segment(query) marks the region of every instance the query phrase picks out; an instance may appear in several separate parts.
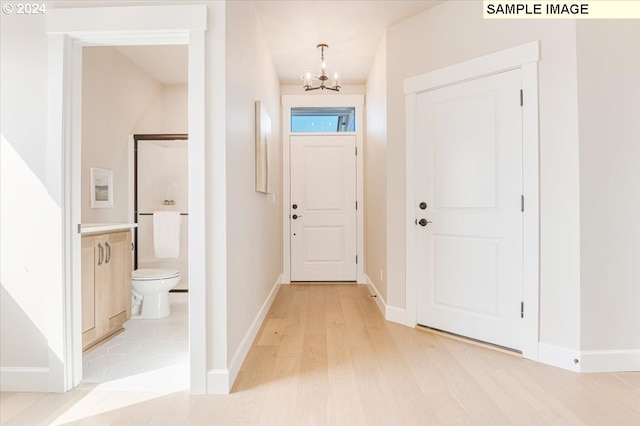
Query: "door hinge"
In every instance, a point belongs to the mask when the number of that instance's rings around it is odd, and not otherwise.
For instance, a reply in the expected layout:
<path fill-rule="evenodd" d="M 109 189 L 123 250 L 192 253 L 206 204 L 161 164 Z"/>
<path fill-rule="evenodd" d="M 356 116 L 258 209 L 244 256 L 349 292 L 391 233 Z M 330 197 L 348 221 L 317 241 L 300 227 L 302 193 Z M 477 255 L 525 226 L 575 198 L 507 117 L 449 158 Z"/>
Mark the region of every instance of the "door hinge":
<path fill-rule="evenodd" d="M 358 203 L 356 200 L 355 205 L 356 211 L 358 208 Z"/>
<path fill-rule="evenodd" d="M 356 255 L 356 264 L 358 264 L 358 255 Z"/>
<path fill-rule="evenodd" d="M 523 91 L 524 90 L 520 89 L 520 106 L 523 106 Z"/>
<path fill-rule="evenodd" d="M 77 224 L 77 233 L 80 234 L 81 234 L 81 224 L 79 224 L 81 223 Z"/>
<path fill-rule="evenodd" d="M 524 205 L 525 201 L 524 199 L 524 195 L 521 195 L 521 212 L 524 212 Z"/>
<path fill-rule="evenodd" d="M 520 305 L 520 314 L 521 318 L 524 318 L 524 302 L 522 301 Z"/>
<path fill-rule="evenodd" d="M 358 154 L 357 145 L 355 148 L 355 154 L 357 157 Z"/>

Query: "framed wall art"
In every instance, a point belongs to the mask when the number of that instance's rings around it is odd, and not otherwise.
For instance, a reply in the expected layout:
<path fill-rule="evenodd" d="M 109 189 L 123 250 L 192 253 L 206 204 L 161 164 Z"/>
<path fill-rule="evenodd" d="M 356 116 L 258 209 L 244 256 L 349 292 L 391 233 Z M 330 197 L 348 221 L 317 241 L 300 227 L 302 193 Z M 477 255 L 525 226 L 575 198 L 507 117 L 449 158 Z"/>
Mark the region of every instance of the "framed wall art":
<path fill-rule="evenodd" d="M 91 208 L 108 208 L 113 207 L 113 175 L 112 170 L 107 169 L 95 168 L 91 167 L 90 170 L 90 186 Z"/>
<path fill-rule="evenodd" d="M 255 128 L 255 188 L 256 192 L 269 193 L 269 141 L 271 137 L 271 121 L 269 116 L 264 107 L 260 101 L 255 101 L 255 115 L 256 119 Z"/>

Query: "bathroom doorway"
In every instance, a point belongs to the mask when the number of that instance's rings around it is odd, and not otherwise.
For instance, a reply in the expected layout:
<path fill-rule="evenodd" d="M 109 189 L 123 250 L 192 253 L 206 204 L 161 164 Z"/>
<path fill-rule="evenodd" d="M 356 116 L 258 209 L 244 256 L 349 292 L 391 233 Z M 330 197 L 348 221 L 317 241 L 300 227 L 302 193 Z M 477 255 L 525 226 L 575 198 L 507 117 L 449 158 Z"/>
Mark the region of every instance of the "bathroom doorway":
<path fill-rule="evenodd" d="M 123 331 L 83 354 L 82 361 L 83 382 L 111 388 L 172 391 L 189 390 L 189 311 L 188 279 L 189 271 L 189 218 L 188 142 L 188 47 L 183 45 L 83 47 L 82 152 L 82 171 L 94 166 L 111 170 L 113 177 L 113 207 L 97 210 L 90 207 L 83 196 L 82 222 L 124 222 L 132 224 L 131 270 L 177 270 L 181 279 L 174 288 L 180 291 L 169 294 L 169 315 L 151 319 L 139 316 L 144 300 L 132 287 L 130 301 L 132 318 L 125 322 Z M 153 211 L 176 210 L 180 211 L 179 248 L 174 256 L 156 256 L 154 251 Z M 176 130 L 184 133 L 170 133 L 166 130 Z"/>

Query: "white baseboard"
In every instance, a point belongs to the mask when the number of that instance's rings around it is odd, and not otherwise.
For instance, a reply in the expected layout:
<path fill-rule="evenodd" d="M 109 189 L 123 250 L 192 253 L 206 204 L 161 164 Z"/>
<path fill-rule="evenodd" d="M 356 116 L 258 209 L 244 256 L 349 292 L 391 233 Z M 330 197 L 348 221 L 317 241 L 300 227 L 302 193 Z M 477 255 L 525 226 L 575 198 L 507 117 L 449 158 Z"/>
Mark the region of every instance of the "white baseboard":
<path fill-rule="evenodd" d="M 229 394 L 233 383 L 229 379 L 229 369 L 211 369 L 207 371 L 207 386 L 206 393 L 209 394 L 222 395 Z"/>
<path fill-rule="evenodd" d="M 261 307 L 231 360 L 228 370 L 228 389 L 226 392 L 228 394 L 236 379 L 242 365 L 253 343 L 279 290 L 282 277 L 279 275 L 268 296 Z"/>
<path fill-rule="evenodd" d="M 406 315 L 406 310 L 404 309 L 386 305 L 385 318 L 389 321 L 404 325 L 411 326 L 415 326 L 407 324 Z"/>
<path fill-rule="evenodd" d="M 604 372 L 627 371 L 640 371 L 640 350 L 607 350 L 581 351 L 580 372 Z"/>
<path fill-rule="evenodd" d="M 0 391 L 27 392 L 51 392 L 50 371 L 48 367 L 0 367 Z"/>
<path fill-rule="evenodd" d="M 387 305 L 387 303 L 371 280 L 369 276 L 365 274 L 366 284 L 369 290 L 370 294 L 377 296 L 373 298 L 378 308 L 386 320 L 404 325 L 406 325 L 406 310 L 404 309 L 391 306 Z"/>
<path fill-rule="evenodd" d="M 576 372 L 580 372 L 580 365 L 581 357 L 579 351 L 546 343 L 539 342 L 538 347 L 538 362 Z"/>
<path fill-rule="evenodd" d="M 372 297 L 376 304 L 376 305 L 386 320 L 386 303 L 384 299 L 379 292 L 367 274 L 365 274 L 365 281 L 369 291 L 369 294 L 376 297 Z"/>

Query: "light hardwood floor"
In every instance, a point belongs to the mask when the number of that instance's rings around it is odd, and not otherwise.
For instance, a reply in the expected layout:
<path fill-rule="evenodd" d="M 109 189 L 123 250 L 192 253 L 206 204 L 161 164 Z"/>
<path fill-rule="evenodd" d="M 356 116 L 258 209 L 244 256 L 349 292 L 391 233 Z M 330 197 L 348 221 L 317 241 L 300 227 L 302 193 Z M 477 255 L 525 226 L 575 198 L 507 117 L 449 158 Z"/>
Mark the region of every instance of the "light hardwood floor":
<path fill-rule="evenodd" d="M 520 425 L 556 425 L 567 424 L 640 425 L 640 373 L 578 374 L 539 364 L 514 356 L 443 336 L 384 321 L 364 286 L 318 284 L 282 286 L 240 372 L 231 396 L 192 396 L 186 393 L 123 392 L 83 385 L 65 394 L 1 393 L 0 417 L 3 425 L 69 424 L 80 425 L 366 425 L 457 425 L 461 424 Z"/>

